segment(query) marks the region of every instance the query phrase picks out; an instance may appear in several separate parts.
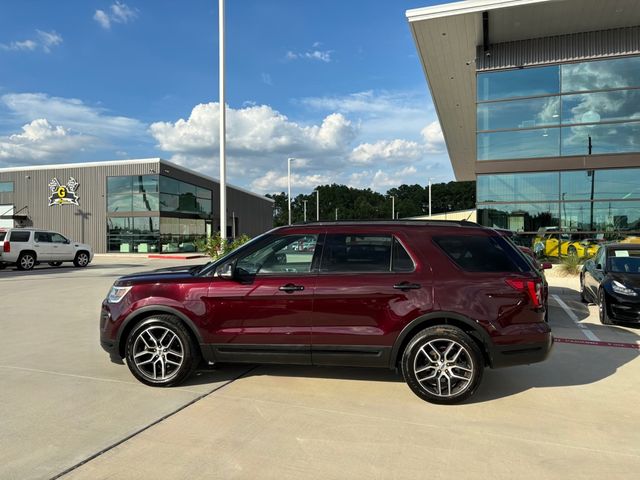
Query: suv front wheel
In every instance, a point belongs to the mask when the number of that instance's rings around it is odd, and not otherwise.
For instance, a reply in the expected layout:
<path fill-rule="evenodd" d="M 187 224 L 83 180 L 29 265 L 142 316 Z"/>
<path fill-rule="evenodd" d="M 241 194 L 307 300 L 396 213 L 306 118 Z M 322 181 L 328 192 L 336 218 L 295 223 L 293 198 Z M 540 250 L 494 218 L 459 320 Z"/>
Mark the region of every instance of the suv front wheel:
<path fill-rule="evenodd" d="M 402 371 L 405 381 L 414 393 L 428 402 L 442 404 L 453 404 L 464 400 L 472 395 L 480 384 L 484 366 L 482 354 L 474 341 L 464 332 L 456 327 L 445 325 L 428 327 L 416 334 L 405 349 L 401 363 Z"/>
<path fill-rule="evenodd" d="M 137 325 L 129 334 L 126 347 L 126 358 L 128 367 L 136 378 L 147 385 L 165 387 L 178 385 L 188 377 L 195 369 L 199 360 L 199 353 L 184 325 L 176 317 L 169 315 L 158 315 L 149 318 Z"/>
<path fill-rule="evenodd" d="M 76 267 L 85 267 L 89 264 L 90 260 L 89 254 L 83 251 L 77 253 L 73 262 Z"/>

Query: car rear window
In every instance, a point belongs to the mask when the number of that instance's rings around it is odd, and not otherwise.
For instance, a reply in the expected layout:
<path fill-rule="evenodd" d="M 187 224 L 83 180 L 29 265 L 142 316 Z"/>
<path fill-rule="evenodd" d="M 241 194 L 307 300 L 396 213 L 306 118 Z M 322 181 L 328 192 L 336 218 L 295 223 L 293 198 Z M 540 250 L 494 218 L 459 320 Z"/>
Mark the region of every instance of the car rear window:
<path fill-rule="evenodd" d="M 12 231 L 10 234 L 10 239 L 8 239 L 12 242 L 27 242 L 29 241 L 30 233 L 29 231 Z"/>
<path fill-rule="evenodd" d="M 2 231 L 0 231 L 0 241 L 3 241 L 6 235 L 6 232 Z"/>
<path fill-rule="evenodd" d="M 515 249 L 510 243 L 500 236 L 488 236 L 452 235 L 434 237 L 434 242 L 463 270 L 471 272 L 524 272 L 533 270 L 531 266 Z"/>

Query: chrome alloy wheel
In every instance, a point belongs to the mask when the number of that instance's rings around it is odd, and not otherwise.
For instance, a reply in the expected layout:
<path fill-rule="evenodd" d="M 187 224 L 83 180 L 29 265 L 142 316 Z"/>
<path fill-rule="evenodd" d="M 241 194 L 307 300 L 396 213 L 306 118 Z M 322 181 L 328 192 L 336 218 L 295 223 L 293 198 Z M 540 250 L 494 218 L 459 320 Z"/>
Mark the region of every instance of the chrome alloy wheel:
<path fill-rule="evenodd" d="M 171 330 L 165 327 L 156 325 L 148 327 L 140 332 L 135 339 L 133 346 L 133 360 L 138 371 L 148 379 L 156 381 L 167 381 L 173 378 L 178 372 L 184 361 L 184 347 L 178 335 Z"/>
<path fill-rule="evenodd" d="M 78 266 L 83 267 L 89 264 L 89 256 L 85 253 L 79 253 L 77 256 L 77 262 Z"/>
<path fill-rule="evenodd" d="M 442 338 L 429 341 L 422 346 L 415 357 L 413 366 L 415 377 L 425 390 L 433 395 L 446 398 L 459 394 L 467 389 L 473 380 L 474 376 L 474 363 L 471 355 L 464 346 L 454 340 Z"/>
<path fill-rule="evenodd" d="M 31 270 L 35 265 L 35 258 L 30 254 L 26 254 L 21 256 L 20 261 L 20 265 L 21 269 L 26 270 Z"/>

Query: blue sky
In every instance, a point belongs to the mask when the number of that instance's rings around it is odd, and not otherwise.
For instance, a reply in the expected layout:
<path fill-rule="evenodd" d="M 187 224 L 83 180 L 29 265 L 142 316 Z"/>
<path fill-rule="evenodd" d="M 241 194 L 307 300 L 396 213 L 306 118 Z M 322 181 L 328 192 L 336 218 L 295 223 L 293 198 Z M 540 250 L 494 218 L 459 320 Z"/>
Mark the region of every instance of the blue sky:
<path fill-rule="evenodd" d="M 398 0 L 268 0 L 226 0 L 227 40 L 228 182 L 263 193 L 282 191 L 286 186 L 286 157 L 294 157 L 293 182 L 296 192 L 310 191 L 316 184 L 340 183 L 382 191 L 400 184 L 454 179 L 425 80 L 405 16 L 405 10 L 443 2 Z M 218 64 L 217 1 L 137 0 L 121 1 L 81 0 L 2 0 L 0 16 L 0 167 L 160 156 L 213 176 L 218 177 Z"/>

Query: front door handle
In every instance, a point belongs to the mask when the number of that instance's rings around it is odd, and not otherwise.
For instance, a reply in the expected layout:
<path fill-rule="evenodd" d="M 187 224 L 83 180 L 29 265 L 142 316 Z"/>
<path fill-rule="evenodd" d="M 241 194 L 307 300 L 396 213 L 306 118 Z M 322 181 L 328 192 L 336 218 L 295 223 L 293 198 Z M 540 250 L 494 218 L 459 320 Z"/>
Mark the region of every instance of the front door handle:
<path fill-rule="evenodd" d="M 292 284 L 290 283 L 279 287 L 279 290 L 284 292 L 291 293 L 295 291 L 300 291 L 304 290 L 304 286 Z"/>
<path fill-rule="evenodd" d="M 420 289 L 422 285 L 415 283 L 410 283 L 405 281 L 400 283 L 393 286 L 394 289 L 397 289 L 403 291 L 411 290 L 416 289 Z"/>

